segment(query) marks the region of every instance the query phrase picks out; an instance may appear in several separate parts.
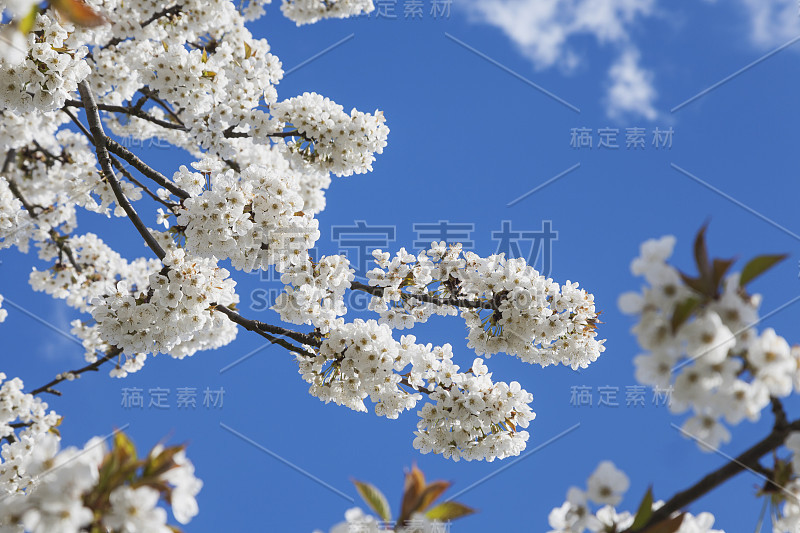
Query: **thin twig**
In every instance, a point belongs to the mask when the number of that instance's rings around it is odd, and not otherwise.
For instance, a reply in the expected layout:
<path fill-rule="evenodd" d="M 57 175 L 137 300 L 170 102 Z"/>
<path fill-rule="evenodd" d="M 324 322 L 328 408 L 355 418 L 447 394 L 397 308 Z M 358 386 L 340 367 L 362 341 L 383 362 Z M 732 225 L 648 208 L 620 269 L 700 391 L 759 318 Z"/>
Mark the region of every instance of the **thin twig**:
<path fill-rule="evenodd" d="M 497 310 L 500 302 L 473 300 L 462 298 L 442 298 L 425 294 L 402 293 L 409 298 L 413 298 L 425 303 L 429 303 L 441 306 L 452 306 L 476 309 L 484 309 Z M 384 287 L 372 286 L 354 281 L 351 284 L 351 289 L 366 292 L 375 296 L 383 297 Z"/>
<path fill-rule="evenodd" d="M 111 160 L 114 165 L 125 177 L 127 179 L 139 187 L 155 201 L 162 204 L 169 209 L 177 205 L 164 200 L 159 197 L 137 179 L 129 172 L 125 168 L 118 159 L 112 157 Z"/>
<path fill-rule="evenodd" d="M 269 334 L 258 325 L 264 325 L 256 321 L 247 319 L 235 312 L 223 306 L 217 306 L 212 309 L 223 313 L 232 321 L 238 324 L 248 330 L 256 333 L 273 343 L 281 346 L 292 352 L 302 354 L 308 354 L 307 350 L 293 345 L 287 341 Z"/>
<path fill-rule="evenodd" d="M 162 174 L 146 164 L 134 154 L 112 139 L 106 136 L 106 146 L 108 150 L 118 155 L 144 175 L 157 183 L 182 199 L 189 198 L 189 194 L 173 184 Z M 73 113 L 66 108 L 61 108 L 62 111 L 67 114 L 94 146 L 95 141 L 93 136 Z M 121 170 L 122 166 L 117 159 L 112 157 L 112 161 L 117 168 Z"/>
<path fill-rule="evenodd" d="M 164 9 L 153 14 L 153 15 L 139 25 L 143 28 L 162 17 L 175 15 L 179 13 L 183 6 L 179 4 Z M 103 46 L 106 48 L 114 46 L 120 43 L 125 39 L 118 37 L 112 39 Z"/>
<path fill-rule="evenodd" d="M 97 109 L 105 111 L 127 114 L 152 123 L 165 128 L 184 131 L 189 131 L 183 124 L 178 124 L 162 120 L 155 117 L 140 109 L 134 107 L 103 104 L 96 104 Z M 67 100 L 64 105 L 70 107 L 75 107 L 77 108 L 84 107 L 84 102 L 75 100 Z"/>
<path fill-rule="evenodd" d="M 157 91 L 155 91 L 146 86 L 139 89 L 139 92 L 146 95 L 169 114 L 172 118 L 174 122 L 183 125 L 182 121 L 176 112 L 171 109 L 164 100 L 159 97 Z"/>
<path fill-rule="evenodd" d="M 10 166 L 16 155 L 16 150 L 12 148 L 6 153 L 6 157 L 2 166 L 2 169 L 0 169 L 0 173 L 5 174 L 8 170 Z"/>
<path fill-rule="evenodd" d="M 52 240 L 61 253 L 65 255 L 75 270 L 79 273 L 82 271 L 82 267 L 76 260 L 73 252 L 67 241 L 67 237 L 59 232 L 54 227 L 49 227 L 48 232 Z M 26 201 L 15 181 L 10 178 L 6 178 L 10 190 L 13 196 L 17 198 L 31 217 L 32 219 L 37 220 L 38 216 L 33 205 Z"/>
<path fill-rule="evenodd" d="M 45 392 L 57 395 L 61 393 L 53 388 L 62 382 L 67 380 L 69 375 L 78 376 L 86 372 L 93 371 L 97 371 L 100 366 L 106 362 L 120 355 L 123 351 L 118 348 L 113 348 L 110 353 L 107 354 L 90 364 L 79 369 L 74 370 L 62 373 L 57 377 L 48 383 L 34 390 L 29 394 L 36 395 Z"/>
<path fill-rule="evenodd" d="M 132 152 L 112 139 L 106 137 L 106 145 L 107 149 L 120 157 L 144 175 L 157 183 L 182 199 L 186 199 L 190 197 L 188 193 L 175 185 L 162 174 L 145 163 Z"/>
<path fill-rule="evenodd" d="M 111 187 L 120 206 L 126 213 L 147 244 L 162 261 L 166 253 L 147 228 L 125 196 L 115 175 L 110 161 L 106 143 L 107 138 L 104 132 L 93 93 L 85 80 L 78 84 L 78 88 L 85 107 L 87 118 L 95 143 L 96 152 L 103 172 Z"/>
<path fill-rule="evenodd" d="M 222 132 L 225 138 L 246 138 L 252 136 L 251 132 L 237 132 L 233 130 L 238 126 L 231 126 Z M 291 137 L 300 137 L 307 141 L 312 141 L 296 130 L 291 131 L 267 134 L 268 137 L 278 137 L 282 138 Z"/>

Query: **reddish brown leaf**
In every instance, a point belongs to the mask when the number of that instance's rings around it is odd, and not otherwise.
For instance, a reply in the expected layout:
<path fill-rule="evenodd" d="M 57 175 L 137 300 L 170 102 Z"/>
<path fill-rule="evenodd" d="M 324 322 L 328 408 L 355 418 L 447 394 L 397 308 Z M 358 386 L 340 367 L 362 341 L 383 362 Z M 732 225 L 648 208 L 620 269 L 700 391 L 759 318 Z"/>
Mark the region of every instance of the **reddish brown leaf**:
<path fill-rule="evenodd" d="M 421 495 L 415 507 L 414 512 L 423 512 L 447 490 L 451 485 L 451 483 L 446 481 L 438 480 L 427 485 Z"/>
<path fill-rule="evenodd" d="M 92 27 L 98 26 L 106 23 L 106 19 L 93 10 L 81 0 L 51 0 L 51 4 L 58 12 L 62 16 L 71 22 L 81 26 Z"/>
<path fill-rule="evenodd" d="M 419 499 L 426 486 L 424 475 L 421 470 L 418 469 L 416 465 L 413 465 L 411 471 L 407 472 L 405 477 L 403 498 L 402 499 L 400 515 L 397 520 L 398 524 L 404 524 L 412 515 Z"/>

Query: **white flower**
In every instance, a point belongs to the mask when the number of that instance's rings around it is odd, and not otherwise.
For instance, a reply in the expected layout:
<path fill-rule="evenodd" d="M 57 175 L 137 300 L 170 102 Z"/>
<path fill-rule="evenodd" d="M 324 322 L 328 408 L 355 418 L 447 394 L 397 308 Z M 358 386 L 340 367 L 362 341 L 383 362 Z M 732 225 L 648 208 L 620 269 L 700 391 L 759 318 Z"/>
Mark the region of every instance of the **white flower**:
<path fill-rule="evenodd" d="M 702 451 L 709 452 L 716 451 L 721 444 L 729 442 L 731 438 L 730 432 L 720 423 L 718 419 L 708 414 L 697 414 L 686 421 L 683 426 L 684 437 L 694 439 Z"/>
<path fill-rule="evenodd" d="M 173 456 L 173 460 L 178 466 L 170 469 L 160 477 L 172 485 L 171 502 L 172 510 L 176 520 L 182 524 L 186 524 L 200 512 L 195 498 L 203 486 L 203 482 L 194 476 L 194 466 L 185 454 L 185 450 L 181 450 Z"/>
<path fill-rule="evenodd" d="M 159 491 L 146 486 L 134 489 L 128 486 L 123 486 L 114 490 L 109 496 L 111 511 L 103 517 L 103 523 L 108 527 L 123 533 L 167 533 L 171 531 L 166 525 L 167 514 L 165 510 L 156 506 L 159 499 Z"/>
<path fill-rule="evenodd" d="M 331 0 L 327 1 L 315 0 L 283 0 L 281 10 L 286 17 L 296 22 L 298 26 L 315 22 L 324 18 L 344 18 L 373 11 L 374 7 L 372 0 Z"/>
<path fill-rule="evenodd" d="M 785 397 L 792 392 L 794 374 L 797 370 L 797 364 L 791 353 L 789 345 L 783 337 L 778 336 L 772 328 L 768 328 L 756 339 L 752 342 L 747 353 L 747 360 L 756 370 L 756 379 L 764 383 L 769 389 L 771 394 L 778 397 Z"/>
<path fill-rule="evenodd" d="M 611 461 L 603 461 L 589 478 L 587 484 L 588 487 L 587 494 L 588 499 L 596 503 L 615 506 L 621 502 L 623 494 L 627 491 L 629 485 L 629 480 L 625 473 L 617 469 Z"/>
<path fill-rule="evenodd" d="M 350 533 L 356 531 L 366 533 L 380 533 L 386 530 L 382 529 L 380 522 L 373 516 L 367 515 L 359 508 L 351 508 L 346 511 L 345 516 L 345 521 L 337 524 L 330 530 L 330 533 Z"/>
<path fill-rule="evenodd" d="M 696 360 L 701 359 L 701 363 L 712 365 L 722 362 L 736 343 L 734 335 L 722 322 L 721 318 L 714 312 L 707 312 L 697 318 L 687 325 L 681 328 L 680 332 L 687 340 L 687 353 L 689 357 Z"/>
<path fill-rule="evenodd" d="M 566 501 L 561 507 L 552 509 L 548 517 L 548 523 L 553 529 L 548 533 L 578 533 L 583 532 L 586 528 L 593 529 L 601 525 L 599 521 L 588 507 L 586 493 L 575 487 L 571 487 L 568 492 Z"/>
<path fill-rule="evenodd" d="M 645 304 L 645 300 L 639 293 L 633 292 L 625 292 L 618 299 L 618 306 L 621 312 L 625 314 L 634 315 L 638 314 L 642 312 Z"/>
<path fill-rule="evenodd" d="M 673 236 L 669 235 L 656 240 L 649 240 L 643 243 L 640 248 L 640 256 L 633 261 L 631 265 L 631 272 L 635 275 L 644 275 L 655 265 L 663 264 L 672 254 L 677 239 Z"/>
<path fill-rule="evenodd" d="M 800 473 L 800 432 L 794 431 L 787 438 L 785 442 L 785 446 L 792 452 L 792 465 L 794 473 Z"/>

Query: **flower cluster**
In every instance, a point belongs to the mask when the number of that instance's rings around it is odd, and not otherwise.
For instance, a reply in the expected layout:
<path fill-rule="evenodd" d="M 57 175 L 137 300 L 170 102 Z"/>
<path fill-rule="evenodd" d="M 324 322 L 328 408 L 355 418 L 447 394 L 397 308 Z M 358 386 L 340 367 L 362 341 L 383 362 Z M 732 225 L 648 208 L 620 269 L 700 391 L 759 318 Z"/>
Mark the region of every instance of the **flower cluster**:
<path fill-rule="evenodd" d="M 34 439 L 39 435 L 47 433 L 59 424 L 61 418 L 53 411 L 47 411 L 48 405 L 40 399 L 22 392 L 24 384 L 18 377 L 7 381 L 5 373 L 0 373 L 0 382 L 4 382 L 0 388 L 0 439 L 4 439 L 10 436 L 17 442 L 24 438 Z M 24 471 L 15 470 L 7 465 L 9 469 L 2 471 L 0 478 L 12 485 L 3 486 L 4 490 L 23 483 L 13 479 L 17 476 L 23 475 Z M 16 434 L 13 425 L 18 422 L 22 424 L 23 429 Z"/>
<path fill-rule="evenodd" d="M 110 216 L 116 199 L 110 186 L 96 169 L 96 157 L 89 147 L 87 140 L 74 132 L 63 130 L 49 138 L 47 133 L 40 131 L 30 145 L 23 145 L 7 153 L 6 170 L 0 178 L 0 249 L 16 245 L 22 252 L 27 252 L 31 238 L 44 250 L 39 255 L 48 260 L 53 258 L 53 230 L 57 228 L 69 232 L 77 226 L 76 207 Z M 121 184 L 122 191 L 131 202 L 141 199 L 142 189 L 126 181 Z M 117 205 L 113 210 L 114 216 L 125 216 L 124 210 Z M 10 139 L 7 149 L 15 148 L 16 143 Z"/>
<path fill-rule="evenodd" d="M 493 383 L 487 368 L 480 358 L 476 358 L 467 373 L 457 373 L 458 368 L 448 359 L 443 359 L 439 374 L 434 378 L 438 384 L 429 398 L 436 403 L 428 403 L 420 410 L 414 446 L 423 453 L 434 451 L 454 460 L 492 460 L 519 455 L 526 445 L 529 435 L 527 431 L 518 430 L 517 426 L 526 428 L 535 416 L 529 405 L 533 397 L 516 382 L 508 384 L 501 382 Z"/>
<path fill-rule="evenodd" d="M 281 6 L 281 10 L 286 17 L 296 22 L 298 26 L 313 23 L 325 18 L 344 18 L 365 13 L 371 13 L 374 9 L 373 0 L 284 0 Z"/>
<path fill-rule="evenodd" d="M 168 512 L 157 505 L 162 500 L 169 503 L 178 522 L 186 524 L 197 514 L 196 496 L 203 483 L 194 476 L 194 467 L 188 459 L 182 446 L 168 448 L 158 445 L 144 460 L 138 460 L 132 443 L 120 432 L 115 433 L 113 451 L 106 450 L 105 439 L 98 437 L 89 440 L 81 450 L 73 447 L 61 449 L 59 436 L 55 427 L 61 420 L 54 412 L 45 413 L 47 405 L 31 395 L 22 393 L 22 382 L 17 378 L 5 382 L 0 390 L 0 435 L 9 442 L 3 445 L 0 454 L 0 523 L 5 531 L 40 533 L 60 532 L 75 533 L 88 529 L 97 529 L 99 523 L 120 532 L 147 531 L 166 533 L 175 530 L 166 526 Z M 11 423 L 23 428 L 15 433 Z"/>
<path fill-rule="evenodd" d="M 24 209 L 20 201 L 14 196 L 9 187 L 9 183 L 4 177 L 0 177 L 0 249 L 16 245 L 22 250 L 26 250 L 34 226 L 30 220 L 30 216 Z"/>
<path fill-rule="evenodd" d="M 478 357 L 467 372 L 459 372 L 460 368 L 454 363 L 450 344 L 439 347 L 417 344 L 414 335 L 403 336 L 399 342 L 392 338 L 391 329 L 372 320 L 346 324 L 338 318 L 317 352 L 296 355 L 303 379 L 311 385 L 309 392 L 327 403 L 331 401 L 358 411 L 367 411 L 364 401 L 368 396 L 374 404 L 376 415 L 397 418 L 403 410 L 414 408 L 425 392 L 431 401 L 422 407 L 413 445 L 423 453 L 433 452 L 455 460 L 491 460 L 517 455 L 524 449 L 529 435 L 517 427 L 525 428 L 535 416 L 529 405 L 533 397 L 516 383 L 493 382 L 486 366 Z"/>
<path fill-rule="evenodd" d="M 142 353 L 167 353 L 176 358 L 192 355 L 197 350 L 213 348 L 229 343 L 236 334 L 236 327 L 223 314 L 214 312 L 212 305 L 227 306 L 238 302 L 238 297 L 234 291 L 235 282 L 228 278 L 228 270 L 217 267 L 215 259 L 187 258 L 182 249 L 168 251 L 163 261 L 165 269 L 150 275 L 149 286 L 134 288 L 120 280 L 113 292 L 93 302 L 92 316 L 98 324 L 100 335 L 104 342 L 129 354 Z"/>
<path fill-rule="evenodd" d="M 71 447 L 60 451 L 59 438 L 53 434 L 44 434 L 35 442 L 25 438 L 10 445 L 4 446 L 3 455 L 3 468 L 24 471 L 28 484 L 14 489 L 0 504 L 0 523 L 10 526 L 17 525 L 16 531 L 29 531 L 33 533 L 43 533 L 52 531 L 75 532 L 92 523 L 95 514 L 84 503 L 84 495 L 90 492 L 99 482 L 99 471 L 106 452 L 102 438 L 96 437 L 90 441 L 81 449 Z"/>
<path fill-rule="evenodd" d="M 341 255 L 323 256 L 319 261 L 315 262 L 309 258 L 300 264 L 289 264 L 282 268 L 281 282 L 285 284 L 284 291 L 279 294 L 272 309 L 279 312 L 284 321 L 296 324 L 312 324 L 323 333 L 327 333 L 334 325 L 336 318 L 346 313 L 347 309 L 344 303 L 344 295 L 354 278 L 354 271 L 346 257 Z"/>
<path fill-rule="evenodd" d="M 304 205 L 297 180 L 277 174 L 269 168 L 250 165 L 239 174 L 230 169 L 226 172 L 209 172 L 211 186 L 209 190 L 198 190 L 205 182 L 205 177 L 184 167 L 173 177 L 175 182 L 188 188 L 195 196 L 186 200 L 181 208 L 177 208 L 179 229 L 185 237 L 187 250 L 201 257 L 224 259 L 230 259 L 234 268 L 249 271 L 258 269 L 267 270 L 271 265 L 301 262 L 307 257 L 307 250 L 313 246 L 319 236 L 317 220 L 303 212 Z M 199 162 L 194 166 L 206 169 L 219 167 L 207 162 Z"/>
<path fill-rule="evenodd" d="M 0 452 L 0 524 L 9 525 L 9 514 L 21 510 L 20 500 L 24 494 L 31 493 L 39 483 L 37 476 L 51 466 L 42 467 L 54 446 L 57 446 L 57 427 L 62 419 L 53 411 L 47 411 L 48 405 L 32 395 L 22 392 L 23 382 L 17 378 L 6 381 L 6 375 L 0 372 L 0 381 L 5 381 L 0 389 L 0 439 L 8 440 Z M 60 512 L 59 499 L 54 499 L 52 507 L 54 512 Z M 69 477 L 60 477 L 63 484 Z M 70 476 L 69 470 L 63 475 Z"/>
<path fill-rule="evenodd" d="M 672 387 L 670 410 L 678 414 L 692 408 L 694 415 L 685 422 L 683 430 L 697 441 L 701 449 L 708 451 L 730 440 L 730 433 L 720 420 L 736 425 L 746 418 L 756 422 L 762 410 L 770 404 L 770 397 L 784 398 L 800 386 L 798 367 L 800 348 L 791 346 L 770 327 L 759 333 L 755 328 L 761 297 L 747 294 L 745 286 L 748 281 L 739 272 L 725 275 L 730 263 L 715 275 L 704 271 L 706 261 L 699 260 L 700 277 L 694 280 L 667 263 L 673 251 L 676 238 L 669 236 L 643 243 L 640 256 L 633 261 L 631 267 L 633 273 L 644 277 L 648 284 L 640 293 L 624 293 L 619 300 L 621 311 L 638 316 L 638 322 L 633 330 L 641 347 L 648 352 L 635 357 L 636 377 L 640 383 L 664 389 Z M 699 243 L 703 251 L 705 246 L 701 233 Z"/>
<path fill-rule="evenodd" d="M 377 111 L 374 115 L 361 112 L 353 109 L 349 116 L 344 112 L 343 107 L 316 93 L 304 93 L 303 95 L 276 103 L 271 109 L 274 117 L 297 132 L 299 139 L 288 143 L 289 148 L 295 153 L 338 176 L 347 176 L 371 171 L 375 153 L 382 153 L 389 130 L 384 124 L 383 112 Z"/>
<path fill-rule="evenodd" d="M 328 403 L 332 401 L 339 405 L 344 405 L 354 410 L 367 412 L 363 399 L 369 397 L 375 404 L 376 414 L 396 419 L 403 410 L 412 408 L 421 397 L 420 393 L 410 393 L 399 387 L 402 378 L 398 373 L 410 363 L 408 355 L 392 337 L 391 329 L 374 321 L 357 320 L 347 325 L 340 318 L 330 333 L 323 341 L 316 355 L 300 354 L 296 356 L 303 379 L 311 385 L 309 393 Z"/>
<path fill-rule="evenodd" d="M 29 277 L 29 283 L 34 290 L 46 292 L 55 298 L 64 299 L 68 305 L 82 312 L 92 312 L 93 302 L 106 296 L 109 286 L 128 287 L 133 297 L 149 286 L 150 277 L 158 273 L 162 266 L 159 260 L 141 258 L 128 262 L 95 235 L 90 233 L 65 239 L 61 242 L 43 241 L 38 243 L 40 259 L 57 260 L 49 270 L 41 271 L 34 268 Z M 96 363 L 99 354 L 109 355 L 115 348 L 101 338 L 98 324 L 77 319 L 71 322 L 72 333 L 81 340 L 85 349 L 86 362 Z M 119 354 L 118 363 L 110 372 L 111 377 L 124 377 L 141 369 L 146 358 L 144 353 Z"/>
<path fill-rule="evenodd" d="M 431 314 L 456 314 L 458 306 L 469 329 L 469 345 L 480 355 L 490 356 L 501 351 L 515 356 L 524 361 L 544 366 L 560 363 L 574 368 L 585 368 L 604 351 L 603 341 L 596 340 L 597 315 L 593 296 L 569 281 L 563 286 L 541 275 L 521 258 L 508 259 L 502 254 L 483 258 L 472 252 L 462 252 L 460 244 L 448 246 L 441 242 L 415 256 L 402 249 L 391 261 L 389 254 L 378 250 L 373 254 L 378 267 L 368 273 L 369 285 L 383 288 L 383 293 L 373 298 L 369 308 L 381 314 L 381 321 L 397 328 L 411 327 L 415 322 L 425 322 Z"/>
<path fill-rule="evenodd" d="M 626 511 L 618 512 L 615 508 L 621 501 L 630 484 L 628 477 L 611 462 L 605 461 L 600 463 L 587 482 L 587 491 L 572 486 L 568 491 L 566 502 L 561 506 L 553 509 L 549 516 L 550 533 L 582 533 L 587 530 L 592 532 L 625 531 L 634 523 L 634 515 Z M 725 533 L 720 530 L 712 530 L 714 515 L 705 512 L 695 516 L 685 513 L 678 529 L 668 529 L 677 533 Z M 663 506 L 663 501 L 653 502 L 652 511 Z M 590 502 L 602 507 L 593 512 L 590 507 Z M 677 517 L 680 513 L 675 513 L 672 517 Z"/>
<path fill-rule="evenodd" d="M 64 241 L 69 248 L 72 256 L 72 260 L 66 259 L 64 250 L 55 243 L 47 241 L 40 243 L 40 258 L 47 260 L 59 259 L 49 270 L 39 271 L 34 267 L 30 275 L 29 282 L 33 290 L 45 292 L 53 297 L 66 300 L 68 305 L 82 312 L 90 312 L 92 301 L 103 296 L 109 285 L 122 280 L 133 292 L 147 288 L 149 277 L 160 270 L 161 264 L 158 260 L 141 258 L 129 262 L 108 246 L 96 234 L 89 233 L 81 236 L 76 236 Z"/>
<path fill-rule="evenodd" d="M 4 297 L 0 294 L 0 322 L 4 322 L 8 314 L 6 310 L 1 308 Z"/>
<path fill-rule="evenodd" d="M 52 14 L 38 13 L 32 31 L 27 34 L 27 55 L 23 61 L 16 64 L 6 65 L 0 64 L 0 77 L 3 81 L 0 87 L 0 106 L 18 112 L 25 112 L 36 110 L 45 112 L 59 109 L 77 88 L 77 84 L 89 75 L 90 67 L 84 59 L 89 50 L 79 39 L 72 24 L 56 20 Z"/>

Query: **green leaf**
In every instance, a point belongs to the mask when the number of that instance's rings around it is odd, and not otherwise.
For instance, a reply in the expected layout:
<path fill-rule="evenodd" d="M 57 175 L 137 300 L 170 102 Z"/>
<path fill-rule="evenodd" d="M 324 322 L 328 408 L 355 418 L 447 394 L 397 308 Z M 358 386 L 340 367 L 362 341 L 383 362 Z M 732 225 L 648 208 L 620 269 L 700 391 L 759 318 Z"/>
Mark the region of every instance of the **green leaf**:
<path fill-rule="evenodd" d="M 671 326 L 673 334 L 689 319 L 694 311 L 698 306 L 700 302 L 699 298 L 690 297 L 689 298 L 677 304 L 673 313 L 671 320 Z"/>
<path fill-rule="evenodd" d="M 125 460 L 130 460 L 135 461 L 137 457 L 136 449 L 134 444 L 124 432 L 118 431 L 114 437 L 114 448 L 116 453 Z"/>
<path fill-rule="evenodd" d="M 448 521 L 456 519 L 476 513 L 476 510 L 457 502 L 450 501 L 444 502 L 432 508 L 424 515 L 431 520 Z"/>
<path fill-rule="evenodd" d="M 180 451 L 185 450 L 185 445 L 180 445 L 162 449 L 159 454 L 155 454 L 151 451 L 144 463 L 142 477 L 157 477 L 163 474 L 169 470 L 177 466 L 174 460 L 174 456 L 178 454 Z"/>
<path fill-rule="evenodd" d="M 686 513 L 682 513 L 673 518 L 659 522 L 643 531 L 640 533 L 676 533 L 680 529 Z"/>
<path fill-rule="evenodd" d="M 386 498 L 378 488 L 368 483 L 356 480 L 352 480 L 362 498 L 369 506 L 384 521 L 389 522 L 391 518 L 390 508 Z"/>
<path fill-rule="evenodd" d="M 245 55 L 245 59 L 247 59 L 251 57 L 252 53 L 252 49 L 250 45 L 246 42 L 244 44 Z"/>
<path fill-rule="evenodd" d="M 635 531 L 642 528 L 649 520 L 652 515 L 652 508 L 653 502 L 652 487 L 649 487 L 642 500 L 635 516 L 633 524 L 631 525 L 631 529 Z"/>
<path fill-rule="evenodd" d="M 19 23 L 19 31 L 24 34 L 29 33 L 33 28 L 35 24 L 36 19 L 36 15 L 39 13 L 40 9 L 38 5 L 34 5 L 29 12 Z"/>
<path fill-rule="evenodd" d="M 787 258 L 789 254 L 781 254 L 777 255 L 764 255 L 756 257 L 749 261 L 742 270 L 740 278 L 740 286 L 743 287 L 747 285 L 751 281 L 771 268 L 781 261 Z"/>

